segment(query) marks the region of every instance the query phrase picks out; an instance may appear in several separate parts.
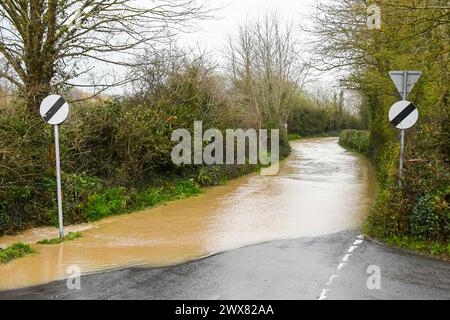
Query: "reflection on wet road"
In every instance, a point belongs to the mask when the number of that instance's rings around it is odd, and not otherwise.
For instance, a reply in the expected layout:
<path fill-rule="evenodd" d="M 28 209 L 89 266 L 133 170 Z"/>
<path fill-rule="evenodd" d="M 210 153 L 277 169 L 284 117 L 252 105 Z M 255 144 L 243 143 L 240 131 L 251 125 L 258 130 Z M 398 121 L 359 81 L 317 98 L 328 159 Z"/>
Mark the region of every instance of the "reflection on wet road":
<path fill-rule="evenodd" d="M 292 143 L 293 151 L 291 156 L 281 164 L 279 176 L 265 177 L 255 174 L 231 181 L 225 186 L 209 188 L 199 197 L 173 202 L 160 207 L 129 215 L 110 218 L 91 225 L 85 225 L 82 238 L 55 246 L 35 246 L 39 253 L 0 266 L 0 290 L 40 284 L 67 277 L 67 268 L 71 265 L 78 265 L 84 273 L 139 265 L 154 266 L 173 265 L 215 253 L 267 241 L 324 235 L 348 229 L 358 228 L 367 214 L 375 192 L 375 179 L 371 168 L 367 161 L 344 150 L 338 146 L 336 137 L 304 140 Z M 39 239 L 57 237 L 57 229 L 32 229 L 21 236 L 0 238 L 0 245 L 20 241 L 34 242 Z"/>

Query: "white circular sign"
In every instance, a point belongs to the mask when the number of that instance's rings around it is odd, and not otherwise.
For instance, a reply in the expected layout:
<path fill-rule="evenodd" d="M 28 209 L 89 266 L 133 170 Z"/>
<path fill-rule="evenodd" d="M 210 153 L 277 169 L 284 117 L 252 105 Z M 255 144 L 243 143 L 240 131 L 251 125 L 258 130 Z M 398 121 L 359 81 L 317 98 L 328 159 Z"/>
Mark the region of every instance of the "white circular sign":
<path fill-rule="evenodd" d="M 417 122 L 419 117 L 419 113 L 417 107 L 412 103 L 408 101 L 399 101 L 392 106 L 389 113 L 389 120 L 392 125 L 399 129 L 405 130 L 410 128 L 414 126 Z"/>
<path fill-rule="evenodd" d="M 40 106 L 40 113 L 42 118 L 49 124 L 53 125 L 57 125 L 63 123 L 67 118 L 69 114 L 69 106 L 67 102 L 61 96 L 57 95 L 50 95 L 45 98 L 42 102 Z"/>

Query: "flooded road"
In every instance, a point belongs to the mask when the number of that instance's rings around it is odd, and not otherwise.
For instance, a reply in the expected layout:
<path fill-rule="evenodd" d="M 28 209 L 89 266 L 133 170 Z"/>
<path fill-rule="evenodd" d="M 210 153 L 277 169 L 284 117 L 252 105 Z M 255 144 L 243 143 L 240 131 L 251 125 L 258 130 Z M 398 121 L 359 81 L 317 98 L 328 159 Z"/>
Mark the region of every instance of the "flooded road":
<path fill-rule="evenodd" d="M 105 219 L 100 222 L 76 227 L 85 230 L 80 239 L 54 246 L 34 245 L 38 253 L 0 266 L 0 290 L 10 289 L 45 283 L 67 277 L 67 267 L 76 265 L 85 273 L 135 266 L 163 266 L 177 264 L 216 253 L 268 241 L 325 235 L 343 230 L 359 228 L 367 215 L 375 193 L 375 177 L 372 169 L 366 160 L 347 152 L 337 145 L 337 138 L 321 138 L 292 142 L 292 155 L 281 164 L 279 176 L 265 177 L 255 174 L 231 181 L 225 186 L 206 189 L 202 195 L 194 198 L 172 202 L 160 207 L 133 214 Z M 20 241 L 33 243 L 39 239 L 58 237 L 56 228 L 33 229 L 20 236 L 0 238 L 0 246 Z"/>

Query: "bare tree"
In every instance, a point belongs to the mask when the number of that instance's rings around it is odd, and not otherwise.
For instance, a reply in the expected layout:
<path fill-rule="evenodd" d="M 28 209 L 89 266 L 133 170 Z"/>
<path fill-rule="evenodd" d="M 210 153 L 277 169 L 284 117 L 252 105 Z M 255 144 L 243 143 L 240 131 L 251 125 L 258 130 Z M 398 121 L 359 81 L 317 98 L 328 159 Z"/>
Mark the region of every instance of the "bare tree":
<path fill-rule="evenodd" d="M 449 15 L 450 7 L 447 0 L 380 0 L 375 3 L 381 8 L 382 20 L 381 30 L 371 30 L 367 27 L 368 9 L 371 1 L 359 0 L 317 0 L 314 12 L 310 17 L 314 23 L 312 28 L 302 28 L 312 35 L 313 39 L 310 44 L 315 58 L 312 66 L 319 71 L 326 71 L 335 69 L 350 70 L 372 66 L 376 67 L 385 65 L 388 63 L 379 59 L 379 53 L 392 44 L 391 39 L 396 36 L 397 41 L 402 41 L 406 30 L 411 29 L 406 37 L 412 38 L 425 34 L 433 29 L 448 28 L 442 34 L 448 35 Z M 396 21 L 398 17 L 402 18 L 402 24 L 393 24 L 392 21 Z M 442 41 L 448 41 L 447 35 Z"/>
<path fill-rule="evenodd" d="M 142 2 L 130 0 L 1 0 L 0 5 L 0 77 L 6 79 L 19 88 L 26 98 L 30 112 L 36 112 L 39 101 L 55 87 L 73 86 L 70 80 L 84 76 L 91 77 L 92 83 L 82 85 L 93 87 L 95 94 L 114 85 L 120 85 L 130 80 L 116 77 L 92 76 L 93 72 L 99 64 L 122 66 L 126 67 L 136 64 L 136 59 L 131 59 L 138 49 L 142 49 L 147 45 L 163 40 L 180 30 L 188 30 L 193 20 L 206 16 L 207 12 L 197 0 L 159 0 Z"/>
<path fill-rule="evenodd" d="M 309 70 L 301 57 L 298 39 L 294 35 L 294 27 L 290 24 L 282 24 L 276 14 L 268 14 L 263 18 L 252 24 L 245 25 L 240 27 L 237 39 L 230 39 L 227 55 L 233 80 L 236 99 L 241 100 L 242 104 L 247 106 L 249 116 L 256 118 L 256 126 L 278 126 L 287 121 L 293 104 L 292 99 L 298 94 L 304 83 Z"/>
<path fill-rule="evenodd" d="M 138 97 L 143 100 L 158 99 L 173 73 L 182 69 L 183 61 L 186 58 L 187 54 L 178 48 L 171 42 L 167 47 L 159 48 L 147 48 L 142 56 L 137 58 L 136 65 L 131 68 L 129 74 L 133 80 L 131 84 L 133 96 Z"/>

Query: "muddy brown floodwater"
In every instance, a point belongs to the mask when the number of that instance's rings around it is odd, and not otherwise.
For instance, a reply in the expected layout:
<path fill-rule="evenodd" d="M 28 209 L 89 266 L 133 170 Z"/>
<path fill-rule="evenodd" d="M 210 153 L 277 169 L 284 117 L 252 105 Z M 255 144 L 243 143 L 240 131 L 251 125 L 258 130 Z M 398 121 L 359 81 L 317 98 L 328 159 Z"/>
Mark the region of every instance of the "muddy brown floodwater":
<path fill-rule="evenodd" d="M 375 179 L 373 170 L 367 160 L 346 151 L 339 146 L 336 138 L 320 138 L 292 142 L 293 151 L 290 157 L 281 164 L 279 176 L 267 177 L 254 174 L 231 181 L 224 186 L 208 188 L 198 197 L 172 202 L 160 207 L 137 213 L 109 218 L 96 223 L 70 227 L 69 230 L 84 230 L 80 239 L 54 246 L 34 245 L 37 253 L 0 266 L 0 290 L 17 288 L 40 284 L 67 277 L 68 266 L 77 265 L 85 273 L 135 266 L 164 266 L 177 264 L 216 253 L 267 241 L 324 235 L 347 229 L 359 228 L 367 215 L 375 194 Z M 18 236 L 0 238 L 0 247 L 19 241 L 33 243 L 40 239 L 57 237 L 57 230 L 53 228 L 41 228 L 30 230 Z"/>

